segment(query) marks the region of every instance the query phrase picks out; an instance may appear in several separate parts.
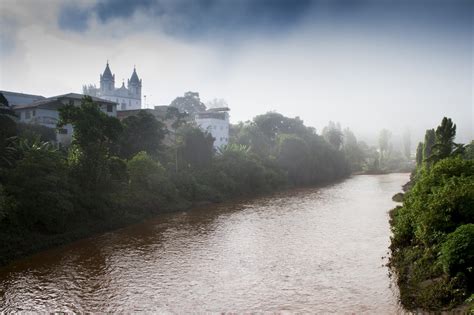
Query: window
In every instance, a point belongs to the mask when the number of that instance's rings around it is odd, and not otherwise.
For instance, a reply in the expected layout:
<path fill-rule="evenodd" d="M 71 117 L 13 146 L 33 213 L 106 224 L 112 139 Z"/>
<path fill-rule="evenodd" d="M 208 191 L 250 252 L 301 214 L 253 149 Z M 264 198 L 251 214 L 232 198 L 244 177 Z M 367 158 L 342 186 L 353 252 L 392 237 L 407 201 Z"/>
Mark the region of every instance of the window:
<path fill-rule="evenodd" d="M 34 110 L 33 109 L 32 114 L 33 117 L 36 116 L 36 111 Z"/>
<path fill-rule="evenodd" d="M 126 110 L 126 104 L 121 104 L 121 110 Z"/>
<path fill-rule="evenodd" d="M 61 134 L 67 134 L 67 132 L 68 134 L 67 129 L 63 128 L 59 129 L 58 128 L 58 133 Z"/>
<path fill-rule="evenodd" d="M 30 111 L 27 110 L 25 113 L 25 119 L 30 119 L 31 117 Z"/>
<path fill-rule="evenodd" d="M 109 104 L 107 106 L 107 112 L 113 112 L 113 105 Z"/>

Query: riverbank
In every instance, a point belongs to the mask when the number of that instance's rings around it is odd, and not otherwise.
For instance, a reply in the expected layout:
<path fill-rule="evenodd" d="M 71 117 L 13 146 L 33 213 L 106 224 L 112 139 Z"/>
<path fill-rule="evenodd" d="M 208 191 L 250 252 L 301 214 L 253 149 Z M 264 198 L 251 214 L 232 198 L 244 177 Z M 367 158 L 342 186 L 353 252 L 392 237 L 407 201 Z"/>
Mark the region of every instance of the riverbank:
<path fill-rule="evenodd" d="M 86 313 L 95 312 L 118 313 L 142 312 L 147 313 L 282 313 L 350 313 L 395 314 L 399 309 L 396 289 L 391 283 L 381 259 L 385 254 L 390 235 L 386 212 L 393 204 L 390 198 L 408 178 L 407 174 L 356 176 L 318 188 L 294 188 L 252 198 L 239 198 L 186 211 L 163 214 L 144 222 L 39 253 L 0 269 L 0 299 L 4 301 L 0 311 L 10 311 Z"/>
<path fill-rule="evenodd" d="M 123 217 L 119 216 L 113 216 L 106 220 L 92 220 L 86 221 L 80 220 L 81 224 L 69 229 L 63 233 L 59 234 L 55 234 L 33 233 L 26 230 L 10 230 L 4 229 L 0 231 L 0 267 L 4 267 L 14 261 L 34 254 L 39 252 L 71 243 L 76 241 L 119 229 L 132 225 L 147 221 L 161 214 L 185 211 L 192 211 L 195 209 L 200 209 L 205 206 L 246 200 L 250 201 L 255 198 L 268 197 L 283 192 L 289 192 L 296 189 L 315 188 L 326 187 L 341 182 L 349 177 L 347 177 L 318 185 L 306 186 L 287 186 L 281 187 L 273 191 L 229 197 L 225 199 L 201 200 L 197 202 L 191 202 L 184 200 L 166 206 L 166 208 L 151 208 L 144 211 L 127 211 L 127 213 L 142 213 L 134 216 L 128 215 Z"/>
<path fill-rule="evenodd" d="M 474 225 L 472 224 L 474 199 L 474 161 L 448 158 L 428 167 L 420 167 L 403 187 L 405 194 L 397 194 L 393 196 L 394 201 L 403 203 L 390 212 L 390 223 L 393 234 L 390 247 L 392 253 L 389 264 L 400 291 L 400 302 L 408 310 L 418 312 L 440 312 L 467 313 L 474 312 L 474 294 L 473 271 Z"/>

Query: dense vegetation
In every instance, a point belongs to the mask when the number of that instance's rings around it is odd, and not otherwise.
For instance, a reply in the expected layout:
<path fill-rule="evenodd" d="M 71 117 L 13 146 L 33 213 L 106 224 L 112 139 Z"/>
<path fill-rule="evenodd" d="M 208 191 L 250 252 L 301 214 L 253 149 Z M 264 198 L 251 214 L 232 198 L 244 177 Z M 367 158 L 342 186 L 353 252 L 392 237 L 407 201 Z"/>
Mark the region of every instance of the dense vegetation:
<path fill-rule="evenodd" d="M 1 107 L 0 150 L 0 264 L 36 250 L 150 217 L 160 212 L 187 208 L 195 204 L 219 201 L 234 197 L 254 195 L 296 185 L 316 185 L 341 179 L 350 174 L 350 162 L 342 145 L 329 142 L 297 118 L 288 118 L 274 112 L 258 116 L 253 121 L 239 124 L 233 128 L 230 144 L 216 152 L 213 146 L 214 139 L 189 122 L 172 106 L 167 118 L 173 121 L 170 130 L 150 113 L 143 111 L 122 121 L 108 116 L 89 98 L 85 98 L 81 106 L 68 105 L 61 108 L 58 127 L 70 123 L 75 129 L 70 147 L 60 147 L 51 140 L 55 134 L 41 126 L 19 125 L 8 106 Z"/>
<path fill-rule="evenodd" d="M 404 196 L 403 205 L 394 209 L 391 214 L 391 221 L 393 236 L 391 240 L 392 255 L 389 263 L 395 272 L 400 290 L 400 298 L 403 305 L 410 310 L 420 309 L 431 310 L 439 310 L 450 309 L 465 303 L 473 303 L 474 283 L 474 176 L 473 143 L 466 146 L 454 143 L 456 127 L 449 118 L 444 118 L 439 128 L 427 130 L 424 143 L 419 143 L 417 151 L 417 169 L 412 175 L 412 187 Z"/>

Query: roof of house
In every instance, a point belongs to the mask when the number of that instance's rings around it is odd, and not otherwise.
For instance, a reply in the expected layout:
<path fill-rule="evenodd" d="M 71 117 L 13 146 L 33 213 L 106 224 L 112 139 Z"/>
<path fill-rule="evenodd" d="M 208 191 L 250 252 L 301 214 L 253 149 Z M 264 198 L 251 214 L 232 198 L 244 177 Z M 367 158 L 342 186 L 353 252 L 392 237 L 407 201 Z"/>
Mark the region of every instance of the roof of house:
<path fill-rule="evenodd" d="M 42 99 L 36 101 L 28 104 L 15 105 L 13 109 L 18 109 L 35 108 L 39 107 L 48 108 L 53 108 L 65 105 L 60 101 L 64 99 L 68 100 L 79 100 L 79 101 L 83 99 L 85 95 L 77 93 L 68 93 L 66 94 L 60 95 Z M 96 97 L 91 96 L 92 100 L 98 103 L 105 104 L 116 105 L 116 102 L 114 102 Z"/>
<path fill-rule="evenodd" d="M 45 97 L 38 95 L 28 94 L 16 92 L 9 91 L 5 91 L 1 90 L 0 93 L 2 93 L 7 100 L 10 106 L 21 105 L 30 104 L 38 100 L 44 99 Z"/>

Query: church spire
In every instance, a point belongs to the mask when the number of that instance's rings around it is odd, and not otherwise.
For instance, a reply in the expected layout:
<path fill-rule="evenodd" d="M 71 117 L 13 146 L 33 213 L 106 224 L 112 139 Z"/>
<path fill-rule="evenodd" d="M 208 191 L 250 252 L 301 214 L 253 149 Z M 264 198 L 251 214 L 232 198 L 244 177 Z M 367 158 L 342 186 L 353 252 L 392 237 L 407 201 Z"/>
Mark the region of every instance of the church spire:
<path fill-rule="evenodd" d="M 110 69 L 108 60 L 107 59 L 106 67 L 103 73 L 102 78 L 107 79 L 112 79 L 113 76 Z"/>

